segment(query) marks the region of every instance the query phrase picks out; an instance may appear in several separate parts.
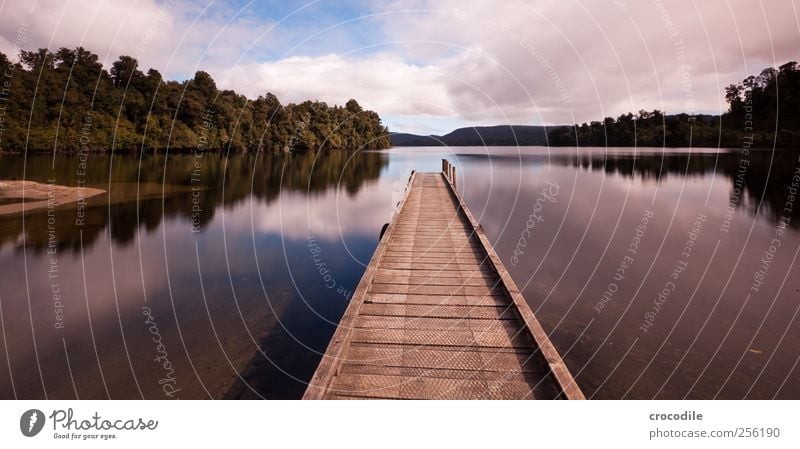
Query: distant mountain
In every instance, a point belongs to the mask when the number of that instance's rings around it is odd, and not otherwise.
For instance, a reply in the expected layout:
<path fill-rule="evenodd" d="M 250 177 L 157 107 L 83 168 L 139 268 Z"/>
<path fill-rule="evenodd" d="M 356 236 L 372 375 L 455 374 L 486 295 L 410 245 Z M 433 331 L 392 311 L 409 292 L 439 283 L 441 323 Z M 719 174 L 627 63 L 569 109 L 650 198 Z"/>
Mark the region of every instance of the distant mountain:
<path fill-rule="evenodd" d="M 455 130 L 443 136 L 431 135 L 426 136 L 404 133 L 391 133 L 390 138 L 393 146 L 486 146 L 547 145 L 547 132 L 559 126 L 500 125 L 497 126 L 488 126 L 461 128 Z"/>
<path fill-rule="evenodd" d="M 393 146 L 438 146 L 443 144 L 438 140 L 441 136 L 427 136 L 404 133 L 390 133 L 390 140 Z"/>

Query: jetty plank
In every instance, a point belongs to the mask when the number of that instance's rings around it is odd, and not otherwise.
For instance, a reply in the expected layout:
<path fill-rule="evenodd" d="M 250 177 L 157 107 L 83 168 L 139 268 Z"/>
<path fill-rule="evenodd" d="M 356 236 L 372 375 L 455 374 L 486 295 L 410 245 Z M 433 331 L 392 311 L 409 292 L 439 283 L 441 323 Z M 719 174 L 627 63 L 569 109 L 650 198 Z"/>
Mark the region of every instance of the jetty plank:
<path fill-rule="evenodd" d="M 455 168 L 443 160 L 443 173 L 412 173 L 405 195 L 385 232 L 305 393 L 304 399 L 582 399 L 583 395 L 569 371 L 538 322 L 483 232 L 455 188 Z"/>

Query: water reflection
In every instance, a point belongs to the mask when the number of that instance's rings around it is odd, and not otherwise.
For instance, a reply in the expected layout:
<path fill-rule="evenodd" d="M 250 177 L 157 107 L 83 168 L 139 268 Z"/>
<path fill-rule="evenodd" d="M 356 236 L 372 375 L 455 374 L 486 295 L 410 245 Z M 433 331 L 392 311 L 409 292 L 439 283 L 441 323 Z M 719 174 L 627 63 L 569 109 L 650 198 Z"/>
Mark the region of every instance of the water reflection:
<path fill-rule="evenodd" d="M 106 228 L 115 242 L 128 245 L 140 230 L 146 232 L 156 230 L 163 219 L 196 220 L 197 229 L 202 229 L 212 221 L 219 207 L 231 208 L 252 197 L 266 203 L 273 201 L 282 193 L 297 192 L 301 195 L 323 194 L 333 186 L 353 196 L 368 181 L 377 179 L 381 170 L 387 163 L 387 155 L 380 153 L 353 153 L 337 151 L 284 154 L 265 153 L 224 155 L 220 153 L 160 155 L 149 155 L 142 158 L 127 154 L 112 157 L 105 154 L 90 154 L 83 171 L 79 155 L 57 155 L 33 154 L 26 158 L 15 155 L 0 155 L 0 179 L 25 179 L 74 186 L 81 182 L 88 186 L 106 189 L 109 194 L 89 199 L 85 226 L 76 225 L 76 209 L 74 205 L 58 209 L 56 219 L 59 225 L 55 231 L 60 250 L 79 251 L 81 236 L 84 245 L 91 245 Z M 21 250 L 23 240 L 28 248 L 42 249 L 47 245 L 47 214 L 40 210 L 27 214 L 24 240 L 19 216 L 0 217 L 0 247 L 10 244 Z"/>
<path fill-rule="evenodd" d="M 800 240 L 795 221 L 798 207 L 784 211 L 800 164 L 798 152 L 751 152 L 748 163 L 741 164 L 741 156 L 733 152 L 690 154 L 687 150 L 665 153 L 637 154 L 628 149 L 583 151 L 579 153 L 538 151 L 521 157 L 499 148 L 489 156 L 477 153 L 453 155 L 461 161 L 463 194 L 537 314 L 588 396 L 599 398 L 797 398 L 800 375 L 794 368 L 800 355 L 800 329 L 797 324 L 800 285 L 795 266 Z M 530 239 L 520 241 L 539 193 L 550 182 L 561 186 L 556 203 L 547 202 Z M 647 212 L 654 214 L 642 236 L 638 236 L 636 229 Z M 627 251 L 635 237 L 640 237 L 635 255 Z M 706 217 L 700 229 L 695 225 L 699 214 Z M 518 264 L 511 264 L 511 257 L 520 252 Z"/>
<path fill-rule="evenodd" d="M 380 226 L 390 218 L 396 186 L 390 181 L 375 185 L 389 158 L 381 153 L 330 152 L 314 154 L 205 155 L 199 172 L 193 155 L 149 156 L 144 158 L 92 155 L 87 184 L 109 189 L 110 195 L 89 201 L 85 226 L 75 225 L 75 206 L 59 209 L 49 230 L 47 211 L 37 211 L 21 216 L 0 219 L 0 264 L 0 313 L 5 337 L 0 364 L 0 398 L 163 398 L 246 397 L 288 398 L 300 396 L 348 300 L 327 285 L 310 257 L 308 242 L 313 237 L 338 285 L 352 292 L 375 246 Z M 53 173 L 51 156 L 29 156 L 27 163 L 21 157 L 2 156 L 3 177 L 27 178 L 76 185 L 77 158 L 59 154 Z M 202 208 L 199 232 L 193 232 L 193 205 Z M 235 381 L 250 376 L 254 366 L 259 368 L 244 388 L 237 389 Z"/>
<path fill-rule="evenodd" d="M 632 150 L 628 148 L 614 148 L 582 149 L 578 152 L 562 149 L 548 151 L 541 149 L 521 153 L 505 148 L 489 148 L 488 151 L 463 153 L 459 151 L 453 153 L 450 157 L 456 156 L 464 162 L 491 163 L 510 165 L 531 164 L 545 165 L 550 164 L 569 166 L 585 170 L 656 182 L 672 177 L 700 177 L 720 174 L 730 189 L 730 202 L 733 207 L 746 209 L 753 215 L 759 214 L 776 222 L 781 218 L 786 196 L 786 186 L 792 182 L 797 164 L 797 152 L 786 150 L 752 150 L 746 154 L 730 150 L 710 151 L 706 148 L 687 150 L 677 148 L 666 151 L 653 151 L 649 149 Z M 800 207 L 789 212 L 792 219 L 788 225 L 800 228 Z"/>
<path fill-rule="evenodd" d="M 458 167 L 459 188 L 587 395 L 597 398 L 798 398 L 800 331 L 797 323 L 800 283 L 794 267 L 800 243 L 796 207 L 783 216 L 799 152 L 751 152 L 745 160 L 734 151 L 633 151 L 629 149 L 449 148 L 435 147 L 360 153 L 205 155 L 198 169 L 193 154 L 147 157 L 91 155 L 87 184 L 110 190 L 110 195 L 90 200 L 87 224 L 76 227 L 73 207 L 58 209 L 55 221 L 56 250 L 49 254 L 47 212 L 0 218 L 0 311 L 6 345 L 0 345 L 0 398 L 166 398 L 163 380 L 174 375 L 179 398 L 297 398 L 302 394 L 375 247 L 382 223 L 388 222 L 411 170 L 438 171 L 445 156 Z M 0 155 L 0 175 L 76 185 L 78 159 L 73 156 L 18 156 Z M 519 241 L 539 194 L 550 182 L 559 186 L 557 196 L 539 211 L 542 218 L 523 245 Z M 680 260 L 688 264 L 646 331 L 640 329 Z M 781 242 L 757 291 L 750 288 L 779 229 Z M 699 213 L 706 217 L 688 259 L 682 255 Z M 628 249 L 647 211 L 653 214 L 632 255 Z M 155 331 L 167 355 L 160 360 Z M 627 254 L 631 256 L 621 278 L 618 271 Z M 62 311 L 56 310 L 55 282 Z M 200 232 L 192 232 L 196 217 Z"/>
<path fill-rule="evenodd" d="M 630 177 L 638 176 L 644 179 L 660 180 L 668 176 L 705 176 L 710 173 L 722 174 L 729 183 L 731 192 L 730 201 L 734 207 L 744 207 L 753 215 L 759 214 L 759 207 L 763 208 L 760 213 L 776 222 L 781 218 L 787 194 L 786 187 L 791 184 L 797 165 L 797 152 L 782 150 L 773 151 L 763 150 L 752 150 L 745 154 L 739 151 L 724 151 L 719 153 L 695 152 L 651 154 L 647 155 L 627 154 L 611 154 L 604 158 L 593 157 L 587 154 L 554 158 L 556 162 L 562 161 L 577 167 Z M 788 223 L 795 228 L 800 226 L 800 208 L 795 208 L 789 213 L 792 220 Z"/>

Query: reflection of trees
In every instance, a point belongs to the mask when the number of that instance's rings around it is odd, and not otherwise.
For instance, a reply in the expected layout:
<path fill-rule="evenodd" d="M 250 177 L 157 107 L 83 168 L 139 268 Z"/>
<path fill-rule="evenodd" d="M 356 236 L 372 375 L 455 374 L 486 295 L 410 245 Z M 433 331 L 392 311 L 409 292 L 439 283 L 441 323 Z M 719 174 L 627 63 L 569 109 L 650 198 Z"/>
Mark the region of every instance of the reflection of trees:
<path fill-rule="evenodd" d="M 199 159 L 193 154 L 147 155 L 143 159 L 130 155 L 91 154 L 87 162 L 86 185 L 110 190 L 110 195 L 90 199 L 86 211 L 86 224 L 81 227 L 75 226 L 75 205 L 57 209 L 55 231 L 59 249 L 79 250 L 81 230 L 84 245 L 90 245 L 107 228 L 113 240 L 120 243 L 131 243 L 139 228 L 156 230 L 163 218 L 182 217 L 191 221 L 193 193 L 202 210 L 199 216 L 201 227 L 211 222 L 218 207 L 235 205 L 252 196 L 267 203 L 277 198 L 282 190 L 315 194 L 339 185 L 350 194 L 355 194 L 367 180 L 376 180 L 388 157 L 382 153 L 331 151 L 290 153 L 239 153 L 229 156 L 218 153 L 205 153 Z M 51 155 L 28 155 L 27 162 L 23 156 L 0 155 L 0 179 L 26 179 L 44 182 L 53 178 L 57 184 L 78 185 L 78 155 L 59 156 L 54 166 Z M 48 245 L 47 211 L 39 210 L 25 214 L 25 246 L 43 249 Z M 13 241 L 19 250 L 23 249 L 21 218 L 17 215 L 0 217 L 0 246 Z"/>
<path fill-rule="evenodd" d="M 637 155 L 627 154 L 609 154 L 602 158 L 592 154 L 585 153 L 576 156 L 566 157 L 554 157 L 553 160 L 557 163 L 566 162 L 570 165 L 593 171 L 604 171 L 609 174 L 618 174 L 628 177 L 638 176 L 644 179 L 660 180 L 669 174 L 690 175 L 702 174 L 714 170 L 718 156 L 720 160 L 726 156 L 725 154 L 693 154 L 690 158 L 688 154 L 641 154 Z"/>
<path fill-rule="evenodd" d="M 757 214 L 762 193 L 764 197 L 761 212 L 775 222 L 781 218 L 788 193 L 787 189 L 791 184 L 795 169 L 800 165 L 798 161 L 799 152 L 791 151 L 751 151 L 745 159 L 739 151 L 720 153 L 702 153 L 626 154 L 611 154 L 601 157 L 587 153 L 576 155 L 561 155 L 551 158 L 556 163 L 631 177 L 637 176 L 647 179 L 658 180 L 669 175 L 690 176 L 715 171 L 729 179 L 732 193 L 738 178 L 744 193 L 738 197 L 731 195 L 731 201 L 738 207 L 747 207 L 751 213 Z M 800 203 L 792 210 L 790 226 L 800 229 Z"/>

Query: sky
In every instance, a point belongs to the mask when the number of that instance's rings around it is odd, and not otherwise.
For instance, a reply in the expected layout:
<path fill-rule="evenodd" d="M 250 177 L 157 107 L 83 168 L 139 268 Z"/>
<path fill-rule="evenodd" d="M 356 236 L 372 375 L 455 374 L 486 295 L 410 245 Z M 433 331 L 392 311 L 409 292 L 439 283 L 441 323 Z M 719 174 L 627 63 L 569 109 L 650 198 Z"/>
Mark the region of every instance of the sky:
<path fill-rule="evenodd" d="M 725 111 L 724 87 L 769 67 L 800 59 L 800 0 L 556 0 L 484 1 L 468 0 L 226 1 L 192 0 L 44 0 L 38 1 L 0 0 L 0 51 L 10 56 L 23 49 L 83 46 L 99 55 L 107 68 L 121 54 L 137 57 L 142 68 L 156 68 L 169 79 L 185 80 L 201 69 L 211 73 L 220 88 L 233 89 L 252 98 L 272 91 L 285 103 L 312 99 L 343 105 L 350 97 L 378 112 L 391 131 L 441 135 L 458 127 L 497 124 L 561 124 L 585 122 L 632 111 L 657 109 L 670 113 L 719 113 Z"/>

